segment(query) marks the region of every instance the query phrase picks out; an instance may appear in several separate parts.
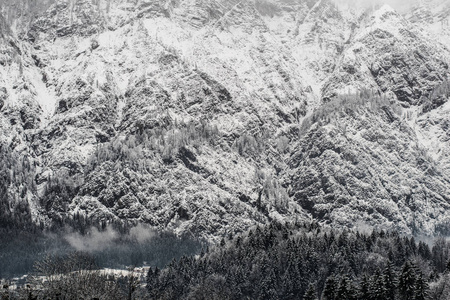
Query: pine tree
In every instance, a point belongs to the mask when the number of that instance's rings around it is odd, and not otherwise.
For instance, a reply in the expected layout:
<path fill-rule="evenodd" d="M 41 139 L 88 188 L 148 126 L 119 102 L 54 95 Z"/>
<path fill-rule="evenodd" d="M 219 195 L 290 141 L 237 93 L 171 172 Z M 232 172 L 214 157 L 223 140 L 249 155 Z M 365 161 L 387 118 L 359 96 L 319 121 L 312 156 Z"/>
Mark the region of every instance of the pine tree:
<path fill-rule="evenodd" d="M 349 286 L 348 279 L 345 275 L 344 277 L 342 277 L 337 290 L 336 297 L 338 299 L 348 299 L 349 297 Z"/>
<path fill-rule="evenodd" d="M 337 283 L 334 277 L 331 276 L 326 279 L 326 280 L 324 288 L 322 295 L 322 299 L 325 300 L 333 300 L 336 298 L 337 288 Z"/>
<path fill-rule="evenodd" d="M 427 282 L 423 277 L 423 276 L 422 272 L 419 271 L 417 275 L 417 277 L 415 285 L 415 300 L 423 300 L 427 299 L 429 287 Z"/>
<path fill-rule="evenodd" d="M 356 299 L 356 290 L 351 281 L 346 274 L 341 279 L 336 294 L 336 299 L 344 299 L 349 300 Z"/>
<path fill-rule="evenodd" d="M 438 272 L 442 272 L 446 270 L 447 264 L 446 258 L 444 254 L 445 253 L 444 249 L 445 249 L 446 242 L 444 238 L 440 237 L 435 242 L 432 248 L 432 257 L 433 263 Z"/>
<path fill-rule="evenodd" d="M 304 295 L 303 296 L 303 300 L 317 300 L 316 292 L 315 288 L 313 284 L 309 284 L 309 286 Z"/>
<path fill-rule="evenodd" d="M 405 300 L 409 300 L 414 298 L 415 290 L 416 276 L 415 271 L 413 265 L 409 262 L 405 262 L 404 267 L 403 265 L 402 271 L 399 277 L 398 283 L 398 287 L 400 296 L 400 298 Z"/>
<path fill-rule="evenodd" d="M 149 294 L 153 295 L 153 289 L 157 289 L 156 288 L 159 284 L 159 280 L 160 270 L 156 266 L 154 270 L 150 267 L 147 274 L 147 290 L 151 293 Z"/>
<path fill-rule="evenodd" d="M 261 293 L 262 299 L 277 299 L 277 288 L 276 279 L 277 277 L 272 269 L 269 274 L 266 278 L 261 284 Z"/>
<path fill-rule="evenodd" d="M 385 300 L 387 297 L 387 292 L 384 285 L 383 278 L 378 270 L 375 275 L 371 277 L 370 286 L 370 299 L 377 300 Z"/>
<path fill-rule="evenodd" d="M 390 262 L 383 271 L 382 278 L 383 283 L 385 292 L 386 292 L 386 300 L 394 300 L 395 298 L 397 282 L 396 280 L 396 276 L 393 270 L 392 264 Z"/>
<path fill-rule="evenodd" d="M 359 299 L 369 299 L 370 297 L 370 289 L 369 280 L 367 276 L 368 275 L 364 275 L 360 283 L 359 288 L 358 295 Z"/>
<path fill-rule="evenodd" d="M 419 243 L 418 250 L 418 254 L 423 258 L 427 260 L 431 259 L 432 256 L 431 251 L 428 245 L 425 243 L 421 241 Z"/>

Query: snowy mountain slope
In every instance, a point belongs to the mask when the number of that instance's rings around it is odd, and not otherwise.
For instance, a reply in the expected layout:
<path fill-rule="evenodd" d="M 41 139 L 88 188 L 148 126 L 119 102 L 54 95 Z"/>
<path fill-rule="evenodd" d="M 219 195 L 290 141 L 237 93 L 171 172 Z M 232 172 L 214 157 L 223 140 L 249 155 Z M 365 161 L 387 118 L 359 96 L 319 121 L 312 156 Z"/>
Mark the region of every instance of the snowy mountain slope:
<path fill-rule="evenodd" d="M 450 120 L 449 108 L 450 108 L 449 102 L 448 101 L 438 109 L 435 109 L 419 115 L 413 125 L 413 127 L 416 131 L 419 139 L 424 148 L 428 151 L 429 155 L 439 164 L 447 176 L 449 175 L 449 133 L 448 127 Z"/>
<path fill-rule="evenodd" d="M 323 87 L 329 93 L 335 90 L 338 95 L 347 92 L 354 93 L 364 87 L 376 90 L 384 93 L 389 92 L 394 93 L 397 99 L 407 105 L 420 103 L 422 97 L 427 97 L 433 89 L 448 77 L 448 51 L 444 47 L 435 44 L 425 38 L 407 21 L 390 7 L 386 5 L 377 10 L 369 19 L 363 21 L 363 27 L 357 30 L 350 46 L 344 52 L 334 74 Z"/>
<path fill-rule="evenodd" d="M 418 133 L 418 136 L 421 140 L 424 147 L 428 150 L 430 154 L 443 168 L 448 176 L 448 134 L 447 125 L 449 121 L 448 106 L 448 98 L 446 88 L 438 88 L 438 91 L 426 103 L 423 108 L 416 113 L 411 115 L 415 121 L 412 125 Z M 450 29 L 449 25 L 450 11 L 450 5 L 448 1 L 438 0 L 424 1 L 417 4 L 411 12 L 406 15 L 409 20 L 420 27 L 423 33 L 425 34 L 436 43 L 441 44 L 448 49 L 450 46 Z"/>
<path fill-rule="evenodd" d="M 276 219 L 289 220 L 313 218 L 343 226 L 365 223 L 373 227 L 397 228 L 404 232 L 443 233 L 449 225 L 444 213 L 448 207 L 449 173 L 446 95 L 437 97 L 437 89 L 447 79 L 449 51 L 421 29 L 385 5 L 375 11 L 343 11 L 330 1 L 224 1 L 113 1 L 59 0 L 35 3 L 5 1 L 1 11 L 6 17 L 2 32 L 2 57 L 7 68 L 1 68 L 2 145 L 33 161 L 33 183 L 27 187 L 27 203 L 32 209 L 35 221 L 42 220 L 46 226 L 145 222 L 157 227 L 213 238 Z M 361 97 L 334 98 L 339 95 L 363 91 Z M 21 192 L 8 183 L 5 187 L 12 196 Z M 376 97 L 373 93 L 387 93 L 386 97 Z"/>
<path fill-rule="evenodd" d="M 424 32 L 428 33 L 436 42 L 441 43 L 449 47 L 450 43 L 449 19 L 450 17 L 450 2 L 443 0 L 431 0 L 427 1 L 419 1 L 413 6 L 411 11 L 404 16 L 413 23 L 420 25 Z"/>
<path fill-rule="evenodd" d="M 394 109 L 390 107 L 387 99 L 369 97 L 363 101 L 347 98 L 332 101 L 324 106 L 332 106 L 331 112 L 319 117 L 318 122 L 312 124 L 304 139 L 300 142 L 290 158 L 290 172 L 291 188 L 290 192 L 303 208 L 307 208 L 317 218 L 351 227 L 355 224 L 377 224 L 385 229 L 394 228 L 406 233 L 429 232 L 444 228 L 448 221 L 446 214 L 442 212 L 448 209 L 449 182 L 447 177 L 442 175 L 442 168 L 427 154 L 416 133 L 401 116 L 401 108 Z"/>
<path fill-rule="evenodd" d="M 212 198 L 215 203 L 232 202 L 232 209 L 227 209 L 232 227 L 240 228 L 249 222 L 247 214 L 253 215 L 250 219 L 264 222 L 270 217 L 273 204 L 263 211 L 254 203 L 268 200 L 261 199 L 261 185 L 266 183 L 255 174 L 265 167 L 269 174 L 274 172 L 272 166 L 265 162 L 255 165 L 236 154 L 236 137 L 242 136 L 238 143 L 255 143 L 255 134 L 275 134 L 272 143 L 276 148 L 277 132 L 282 124 L 295 122 L 305 111 L 305 93 L 293 67 L 288 64 L 288 53 L 276 53 L 277 46 L 271 38 L 262 22 L 258 31 L 251 32 L 255 43 L 246 49 L 236 47 L 237 39 L 243 40 L 249 36 L 234 24 L 226 24 L 225 17 L 220 20 L 228 29 L 189 29 L 163 18 L 141 20 L 94 36 L 83 37 L 92 33 L 84 25 L 71 28 L 46 16 L 36 20 L 31 29 L 37 56 L 42 63 L 42 69 L 47 75 L 47 87 L 58 99 L 55 114 L 49 124 L 34 133 L 32 145 L 36 154 L 45 161 L 45 166 L 37 176 L 39 195 L 51 219 L 65 218 L 67 210 L 85 213 L 96 220 L 117 217 L 147 222 L 163 226 L 170 222 L 178 226 L 190 227 L 174 221 L 181 199 L 166 194 L 186 194 L 186 190 L 211 192 L 188 197 Z M 98 177 L 105 178 L 110 166 L 99 164 L 92 172 L 97 175 L 87 176 L 86 169 L 87 162 L 97 158 L 99 150 L 119 141 L 123 135 L 148 133 L 153 130 L 160 131 L 162 140 L 177 139 L 184 131 L 177 123 L 193 123 L 192 130 L 218 130 L 222 138 L 211 145 L 222 149 L 207 148 L 200 151 L 208 154 L 192 152 L 199 166 L 192 166 L 178 157 L 177 151 L 193 151 L 174 144 L 164 145 L 161 154 L 158 148 L 143 154 L 150 160 L 154 171 L 141 170 L 134 175 L 140 180 L 164 187 L 163 195 L 145 192 L 134 194 L 131 182 L 124 181 L 123 191 L 110 194 L 116 180 L 98 183 Z M 201 221 L 194 219 L 188 222 L 194 229 L 208 226 L 208 234 L 216 231 L 217 224 L 208 224 L 219 217 L 211 217 L 211 211 L 223 217 L 223 204 L 204 207 L 198 204 L 209 218 Z M 229 18 L 256 18 L 253 7 L 243 6 L 229 12 Z M 60 9 L 51 7 L 48 13 L 56 20 L 69 20 L 67 5 Z M 241 166 L 249 165 L 243 179 L 239 171 L 226 170 L 230 160 Z M 69 195 L 59 195 L 51 185 L 68 185 Z M 176 159 L 173 166 L 167 166 L 167 151 L 172 152 Z M 232 55 L 224 55 L 224 44 L 236 48 Z M 194 176 L 194 181 L 178 182 L 176 178 Z M 162 26 L 173 35 L 158 36 Z M 301 209 L 294 202 L 291 214 Z M 227 160 L 219 156 L 222 151 L 227 155 Z M 203 43 L 202 49 L 198 49 L 198 40 Z M 66 202 L 76 194 L 72 204 Z M 269 47 L 267 54 L 260 47 Z M 98 209 L 90 212 L 93 204 Z M 244 135 L 248 131 L 253 132 L 251 136 Z M 157 209 L 162 211 L 158 214 L 153 213 Z"/>

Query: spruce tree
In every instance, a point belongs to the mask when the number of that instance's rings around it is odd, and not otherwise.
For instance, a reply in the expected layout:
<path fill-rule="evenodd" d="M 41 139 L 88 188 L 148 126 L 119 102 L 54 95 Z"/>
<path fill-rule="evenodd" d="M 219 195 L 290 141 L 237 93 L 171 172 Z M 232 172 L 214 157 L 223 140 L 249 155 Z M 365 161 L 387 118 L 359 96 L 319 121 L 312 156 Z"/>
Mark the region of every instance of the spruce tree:
<path fill-rule="evenodd" d="M 418 254 L 423 258 L 427 260 L 431 259 L 432 256 L 431 251 L 428 245 L 425 243 L 421 241 L 419 243 L 418 250 Z"/>
<path fill-rule="evenodd" d="M 429 287 L 427 282 L 423 277 L 423 276 L 422 272 L 419 271 L 417 275 L 415 286 L 415 300 L 423 300 L 427 299 Z"/>
<path fill-rule="evenodd" d="M 347 277 L 348 276 L 343 276 L 340 281 L 336 294 L 336 298 L 339 299 L 348 299 L 349 297 L 350 292 L 349 289 L 349 281 Z"/>
<path fill-rule="evenodd" d="M 416 278 L 415 269 L 413 265 L 409 262 L 407 261 L 404 265 L 398 281 L 398 286 L 400 297 L 400 299 L 405 300 L 407 300 L 414 299 L 415 291 Z"/>
<path fill-rule="evenodd" d="M 375 275 L 371 277 L 370 286 L 370 299 L 377 300 L 383 300 L 387 299 L 387 292 L 384 285 L 383 278 L 378 270 Z"/>
<path fill-rule="evenodd" d="M 315 288 L 313 284 L 309 284 L 309 286 L 305 293 L 303 297 L 303 300 L 317 300 L 316 292 Z"/>
<path fill-rule="evenodd" d="M 324 288 L 322 295 L 322 299 L 325 300 L 334 300 L 336 297 L 337 288 L 337 284 L 336 279 L 332 276 L 331 276 L 326 279 L 326 280 Z"/>
<path fill-rule="evenodd" d="M 350 300 L 357 299 L 357 290 L 347 275 L 345 275 L 341 278 L 336 294 L 336 299 L 343 299 Z"/>
<path fill-rule="evenodd" d="M 389 263 L 383 271 L 382 277 L 385 293 L 386 291 L 386 300 L 394 300 L 395 298 L 397 282 L 396 280 L 396 276 L 391 263 Z"/>
<path fill-rule="evenodd" d="M 370 297 L 370 291 L 369 280 L 367 276 L 368 275 L 364 275 L 359 285 L 359 289 L 358 294 L 359 299 L 369 299 Z"/>

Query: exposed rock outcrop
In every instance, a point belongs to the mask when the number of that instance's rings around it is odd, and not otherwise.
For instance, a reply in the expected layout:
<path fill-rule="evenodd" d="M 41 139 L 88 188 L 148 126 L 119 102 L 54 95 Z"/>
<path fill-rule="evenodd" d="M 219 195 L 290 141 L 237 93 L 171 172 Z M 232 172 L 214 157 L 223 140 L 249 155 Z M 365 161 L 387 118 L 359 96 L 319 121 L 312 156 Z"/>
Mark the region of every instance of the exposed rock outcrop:
<path fill-rule="evenodd" d="M 0 144 L 13 153 L 9 156 L 31 161 L 26 188 L 8 180 L 0 188 L 7 191 L 9 201 L 26 206 L 33 222 L 49 227 L 75 223 L 82 214 L 90 224 L 147 222 L 156 228 L 169 228 L 176 232 L 189 232 L 212 239 L 272 220 L 313 219 L 349 227 L 361 224 L 383 228 L 396 228 L 406 233 L 443 233 L 448 230 L 449 186 L 448 92 L 446 86 L 450 53 L 444 43 L 436 42 L 432 31 L 421 30 L 438 17 L 432 9 L 415 19 L 403 16 L 386 6 L 374 10 L 347 12 L 330 1 L 207 1 L 191 0 L 173 1 L 65 0 L 33 2 L 5 1 L 1 7 L 0 56 Z"/>

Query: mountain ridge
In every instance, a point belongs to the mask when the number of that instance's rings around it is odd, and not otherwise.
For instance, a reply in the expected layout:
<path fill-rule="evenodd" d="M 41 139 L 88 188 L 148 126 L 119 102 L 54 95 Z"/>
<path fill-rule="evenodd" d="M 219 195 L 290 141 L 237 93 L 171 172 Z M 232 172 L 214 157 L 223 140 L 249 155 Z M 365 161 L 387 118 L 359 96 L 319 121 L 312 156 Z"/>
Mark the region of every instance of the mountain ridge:
<path fill-rule="evenodd" d="M 34 167 L 31 183 L 10 180 L 2 187 L 9 192 L 2 203 L 11 207 L 15 203 L 26 203 L 33 222 L 48 227 L 75 222 L 80 215 L 93 224 L 113 222 L 148 223 L 157 228 L 167 228 L 179 233 L 188 232 L 211 239 L 274 220 L 316 219 L 348 228 L 362 223 L 377 228 L 394 228 L 406 233 L 447 233 L 449 222 L 445 216 L 449 201 L 448 114 L 448 96 L 446 86 L 450 53 L 444 43 L 436 43 L 429 28 L 384 6 L 374 11 L 358 12 L 343 11 L 331 1 L 212 1 L 123 2 L 113 1 L 57 1 L 41 2 L 32 8 L 6 2 L 1 11 L 8 14 L 12 30 L 2 29 L 3 62 L 10 70 L 0 72 L 2 145 L 15 155 L 29 160 Z M 22 210 L 8 208 L 7 216 Z M 1 170 L 12 179 L 5 166 Z"/>

